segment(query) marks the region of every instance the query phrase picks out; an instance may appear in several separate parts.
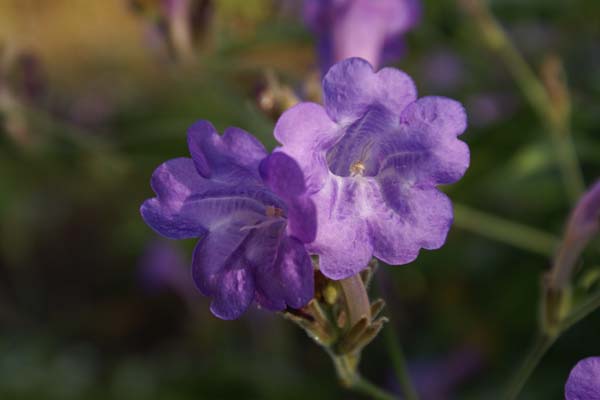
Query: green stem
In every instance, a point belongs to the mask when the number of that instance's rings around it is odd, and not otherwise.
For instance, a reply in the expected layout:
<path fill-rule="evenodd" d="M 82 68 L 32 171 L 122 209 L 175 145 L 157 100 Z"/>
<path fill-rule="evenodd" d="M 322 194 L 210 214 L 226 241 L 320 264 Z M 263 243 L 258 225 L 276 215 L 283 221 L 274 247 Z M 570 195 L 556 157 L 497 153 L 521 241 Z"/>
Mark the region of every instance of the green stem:
<path fill-rule="evenodd" d="M 335 368 L 342 385 L 350 390 L 367 395 L 376 400 L 393 400 L 396 398 L 392 395 L 360 376 L 356 369 L 358 362 L 358 355 L 343 355 L 337 356 L 333 355 L 332 358 L 334 362 Z"/>
<path fill-rule="evenodd" d="M 512 400 L 516 399 L 530 376 L 546 352 L 560 335 L 594 311 L 600 308 L 600 291 L 598 291 L 580 306 L 569 314 L 560 325 L 559 329 L 555 336 L 541 335 L 529 352 L 520 368 L 514 376 L 509 385 L 506 398 L 508 400 Z"/>
<path fill-rule="evenodd" d="M 558 162 L 561 167 L 563 182 L 567 189 L 571 203 L 575 204 L 585 190 L 585 184 L 578 160 L 574 144 L 572 140 L 571 130 L 568 124 L 562 126 L 548 122 L 547 124 L 555 150 Z"/>
<path fill-rule="evenodd" d="M 381 389 L 375 385 L 361 377 L 359 377 L 350 388 L 355 392 L 364 394 L 376 400 L 397 400 L 397 398 L 392 394 Z"/>
<path fill-rule="evenodd" d="M 592 295 L 589 299 L 568 315 L 561 324 L 560 329 L 561 332 L 564 332 L 577 323 L 586 317 L 591 313 L 599 308 L 600 308 L 600 290 Z"/>
<path fill-rule="evenodd" d="M 542 231 L 492 215 L 476 210 L 464 205 L 454 203 L 454 224 L 459 228 L 473 232 L 485 237 L 545 256 L 552 256 L 558 243 L 558 239 L 551 235 Z"/>
<path fill-rule="evenodd" d="M 385 328 L 388 347 L 397 378 L 404 396 L 404 399 L 409 400 L 418 400 L 419 397 L 410 377 L 404 353 L 399 341 L 394 327 L 390 324 Z"/>
<path fill-rule="evenodd" d="M 518 397 L 527 381 L 547 351 L 554 342 L 555 338 L 545 335 L 541 335 L 536 341 L 534 345 L 526 356 L 523 362 L 511 380 L 508 389 L 505 399 L 510 400 L 514 400 Z"/>

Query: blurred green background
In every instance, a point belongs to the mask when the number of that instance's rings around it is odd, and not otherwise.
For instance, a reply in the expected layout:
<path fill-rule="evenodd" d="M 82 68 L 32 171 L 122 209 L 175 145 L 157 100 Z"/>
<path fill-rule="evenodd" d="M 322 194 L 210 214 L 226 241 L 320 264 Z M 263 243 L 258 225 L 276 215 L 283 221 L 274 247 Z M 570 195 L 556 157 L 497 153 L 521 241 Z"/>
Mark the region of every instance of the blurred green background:
<path fill-rule="evenodd" d="M 208 312 L 209 301 L 195 292 L 187 269 L 194 242 L 162 242 L 141 220 L 138 209 L 143 200 L 153 195 L 148 182 L 155 167 L 167 159 L 187 155 L 186 128 L 197 119 L 209 119 L 220 129 L 237 125 L 257 135 L 269 149 L 276 146 L 271 133 L 278 110 L 270 108 L 274 82 L 310 97 L 318 76 L 314 38 L 302 24 L 300 0 L 197 0 L 189 17 L 191 48 L 181 49 L 170 39 L 168 19 L 154 0 L 0 0 L 0 399 L 360 399 L 338 386 L 329 358 L 298 329 L 277 315 L 255 310 L 236 321 L 220 321 Z M 379 269 L 379 289 L 389 303 L 386 312 L 397 329 L 419 386 L 441 386 L 431 399 L 494 399 L 530 345 L 535 331 L 541 273 L 549 267 L 552 252 L 534 251 L 487 238 L 488 221 L 473 216 L 454 227 L 443 249 L 423 253 L 412 265 Z M 545 128 L 520 92 L 500 60 L 486 50 L 472 20 L 451 0 L 426 0 L 421 24 L 407 35 L 407 53 L 396 65 L 414 77 L 421 95 L 447 95 L 465 103 L 471 124 L 463 138 L 471 146 L 472 164 L 463 180 L 447 189 L 453 200 L 501 218 L 529 226 L 559 238 L 570 208 Z M 494 0 L 491 8 L 536 72 L 552 54 L 564 63 L 573 102 L 573 137 L 588 186 L 600 175 L 600 3 L 596 0 Z M 598 312 L 570 330 L 552 348 L 526 387 L 523 399 L 561 399 L 564 382 L 576 360 L 600 353 Z M 397 387 L 383 336 L 367 348 L 361 369 L 365 376 L 392 391 Z M 600 260 L 597 244 L 587 250 L 578 280 L 588 282 Z"/>

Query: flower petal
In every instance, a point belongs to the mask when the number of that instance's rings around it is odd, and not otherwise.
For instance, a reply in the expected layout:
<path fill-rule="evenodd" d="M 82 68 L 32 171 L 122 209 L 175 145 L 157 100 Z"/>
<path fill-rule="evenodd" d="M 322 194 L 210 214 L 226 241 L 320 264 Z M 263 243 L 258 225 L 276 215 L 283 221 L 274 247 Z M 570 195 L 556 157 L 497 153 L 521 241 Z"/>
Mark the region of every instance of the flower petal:
<path fill-rule="evenodd" d="M 402 120 L 415 129 L 420 128 L 425 132 L 435 131 L 440 137 L 447 138 L 451 138 L 461 135 L 465 130 L 467 126 L 467 122 L 466 113 L 463 106 L 458 102 L 449 98 L 433 96 L 427 96 L 419 99 L 406 107 L 402 113 Z"/>
<path fill-rule="evenodd" d="M 380 104 L 393 112 L 397 112 L 416 99 L 416 89 L 412 80 L 408 75 L 394 68 L 384 68 L 376 74 L 368 62 L 359 58 L 349 58 L 334 65 L 325 76 L 323 83 L 324 101 L 327 112 L 332 119 L 340 124 L 345 125 L 361 117 L 369 106 Z"/>
<path fill-rule="evenodd" d="M 298 165 L 295 161 L 284 153 L 280 152 L 276 152 L 263 160 L 260 167 L 262 178 L 270 189 L 286 201 L 287 206 L 288 228 L 288 232 L 305 243 L 313 241 L 316 234 L 316 218 L 315 207 L 313 203 L 306 195 L 306 187 L 303 174 Z"/>
<path fill-rule="evenodd" d="M 320 255 L 319 267 L 323 274 L 332 279 L 342 279 L 353 275 L 365 268 L 372 256 L 373 251 L 366 221 L 362 218 L 361 213 L 356 207 L 355 201 L 362 202 L 361 187 L 353 180 L 335 177 L 329 181 L 328 185 L 315 195 L 315 203 L 317 207 L 317 236 L 314 242 L 307 246 L 310 252 Z"/>
<path fill-rule="evenodd" d="M 324 180 L 328 174 L 324 151 L 333 145 L 343 133 L 319 104 L 305 102 L 299 104 L 284 112 L 277 122 L 274 132 L 276 139 L 285 147 L 278 149 L 294 159 L 299 165 L 305 177 L 308 191 L 316 191 L 324 184 Z"/>
<path fill-rule="evenodd" d="M 252 301 L 254 290 L 254 284 L 252 276 L 244 264 L 239 249 L 249 234 L 249 230 L 242 230 L 245 221 L 232 220 L 228 223 L 221 225 L 209 233 L 199 241 L 194 252 L 192 263 L 192 275 L 197 287 L 203 294 L 214 298 L 211 308 L 214 314 L 223 319 L 234 319 L 243 313 Z"/>
<path fill-rule="evenodd" d="M 303 174 L 297 163 L 290 157 L 284 153 L 280 152 L 276 152 L 265 158 L 261 163 L 260 168 L 261 176 L 267 186 L 277 195 L 285 199 L 291 198 L 303 195 L 306 191 L 306 187 Z"/>
<path fill-rule="evenodd" d="M 443 184 L 454 183 L 462 177 L 469 165 L 470 157 L 468 146 L 464 142 L 455 138 L 465 131 L 467 124 L 465 111 L 461 104 L 453 100 L 441 97 L 424 97 L 409 105 L 403 112 L 401 117 L 405 125 L 404 134 L 417 139 L 426 147 L 431 154 L 429 166 L 420 167 L 422 176 L 431 176 L 433 184 Z"/>
<path fill-rule="evenodd" d="M 208 148 L 212 150 L 214 146 L 211 142 L 215 140 L 218 135 L 217 131 L 210 122 L 201 120 L 192 125 L 188 130 L 188 136 L 187 138 L 189 150 L 196 167 L 199 174 L 206 178 L 211 176 L 212 172 L 207 152 Z"/>
<path fill-rule="evenodd" d="M 165 162 L 156 169 L 151 180 L 151 185 L 157 196 L 144 202 L 140 209 L 142 216 L 146 223 L 158 233 L 169 238 L 180 239 L 202 236 L 206 231 L 191 214 L 182 212 L 187 199 L 194 194 L 198 187 L 202 187 L 208 184 L 196 171 L 192 160 L 188 158 L 179 158 Z"/>
<path fill-rule="evenodd" d="M 261 142 L 256 138 L 244 130 L 236 127 L 230 127 L 224 130 L 224 133 L 222 137 L 222 142 L 225 147 L 227 153 L 236 160 L 236 162 L 243 166 L 256 171 L 260 163 L 268 154 Z"/>
<path fill-rule="evenodd" d="M 565 386 L 565 400 L 600 400 L 600 357 L 589 357 L 578 362 L 571 372 Z"/>
<path fill-rule="evenodd" d="M 197 287 L 203 294 L 214 298 L 211 308 L 214 314 L 223 319 L 233 319 L 239 317 L 246 309 L 254 298 L 255 283 L 254 279 L 255 271 L 261 268 L 267 268 L 274 264 L 285 227 L 285 220 L 277 219 L 262 221 L 260 228 L 246 225 L 247 221 L 244 216 L 234 214 L 226 223 L 222 223 L 212 229 L 198 244 L 194 253 L 192 270 L 192 274 Z"/>
<path fill-rule="evenodd" d="M 244 268 L 228 270 L 220 276 L 218 285 L 219 289 L 216 293 L 210 306 L 211 312 L 216 316 L 225 320 L 231 320 L 239 318 L 247 309 L 254 299 L 254 279 L 250 271 Z"/>
<path fill-rule="evenodd" d="M 315 240 L 317 231 L 317 225 L 316 208 L 314 203 L 310 197 L 306 196 L 301 197 L 290 200 L 288 204 L 288 233 L 299 240 L 304 243 L 310 243 Z"/>
<path fill-rule="evenodd" d="M 267 154 L 261 143 L 255 138 L 240 128 L 227 128 L 222 138 L 210 122 L 201 120 L 192 125 L 188 131 L 188 145 L 194 162 L 199 173 L 206 178 L 213 178 L 232 183 L 236 181 L 243 181 L 252 180 L 257 177 L 259 163 Z"/>
<path fill-rule="evenodd" d="M 258 224 L 266 218 L 266 209 L 269 205 L 280 208 L 284 207 L 283 202 L 264 188 L 251 186 L 228 186 L 200 178 L 188 158 L 188 162 L 174 162 L 182 159 L 167 162 L 158 168 L 153 177 L 153 186 L 159 196 L 142 203 L 141 212 L 144 219 L 157 233 L 170 238 L 180 239 L 202 236 L 214 227 L 228 223 L 233 220 L 241 221 L 244 226 L 250 226 Z M 190 177 L 184 173 L 191 167 L 196 177 L 202 181 L 193 189 L 184 185 L 194 180 L 181 182 L 181 179 Z M 184 163 L 184 168 L 172 169 L 172 165 L 179 166 Z"/>
<path fill-rule="evenodd" d="M 377 178 L 378 184 L 374 179 L 369 182 L 369 194 L 368 199 L 371 209 L 371 215 L 367 217 L 370 237 L 374 248 L 374 256 L 389 264 L 395 265 L 408 263 L 414 260 L 418 255 L 420 248 L 431 249 L 440 248 L 444 243 L 453 219 L 453 214 L 451 202 L 445 194 L 434 188 L 428 187 L 408 186 L 391 177 L 382 178 Z"/>
<path fill-rule="evenodd" d="M 259 267 L 256 275 L 257 288 L 269 302 L 262 304 L 273 310 L 281 310 L 288 306 L 295 308 L 302 308 L 314 295 L 314 276 L 312 262 L 302 243 L 294 238 L 287 237 L 282 240 L 279 248 L 277 260 L 272 264 Z"/>

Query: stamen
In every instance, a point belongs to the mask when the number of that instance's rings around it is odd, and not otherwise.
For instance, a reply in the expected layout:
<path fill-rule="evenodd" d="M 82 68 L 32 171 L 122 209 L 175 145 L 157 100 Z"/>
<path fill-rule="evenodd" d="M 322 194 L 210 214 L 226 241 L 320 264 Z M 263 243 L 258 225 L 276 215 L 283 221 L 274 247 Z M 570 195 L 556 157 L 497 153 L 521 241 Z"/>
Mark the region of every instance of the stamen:
<path fill-rule="evenodd" d="M 253 225 L 247 225 L 240 228 L 240 231 L 244 231 L 254 229 L 258 229 L 270 226 L 272 224 L 278 222 L 281 218 L 285 217 L 284 211 L 282 209 L 272 206 L 267 206 L 265 210 L 265 214 L 268 218 L 263 221 Z"/>
<path fill-rule="evenodd" d="M 356 162 L 351 165 L 349 171 L 350 169 L 351 176 L 354 176 L 358 175 L 363 176 L 366 168 L 364 164 L 360 161 Z"/>
<path fill-rule="evenodd" d="M 265 211 L 266 216 L 271 217 L 283 217 L 284 215 L 284 213 L 282 209 L 272 206 L 267 206 L 266 209 L 266 213 Z"/>

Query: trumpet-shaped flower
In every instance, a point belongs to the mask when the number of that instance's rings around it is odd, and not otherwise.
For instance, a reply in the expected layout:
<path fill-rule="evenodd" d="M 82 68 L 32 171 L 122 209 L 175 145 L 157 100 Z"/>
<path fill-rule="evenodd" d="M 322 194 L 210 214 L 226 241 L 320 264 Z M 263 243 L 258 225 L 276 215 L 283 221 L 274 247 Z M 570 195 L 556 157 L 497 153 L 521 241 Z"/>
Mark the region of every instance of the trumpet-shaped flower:
<path fill-rule="evenodd" d="M 402 54 L 404 46 L 401 36 L 417 24 L 421 14 L 421 6 L 419 0 L 304 0 L 304 17 L 307 24 L 318 36 L 318 46 L 322 69 L 325 73 L 334 63 L 350 57 L 361 57 L 367 60 L 377 68 L 380 62 L 397 58 Z"/>
<path fill-rule="evenodd" d="M 375 73 L 369 63 L 360 58 L 351 58 L 334 65 L 323 79 L 324 106 L 312 103 L 300 103 L 283 114 L 275 127 L 275 136 L 282 145 L 280 150 L 298 161 L 307 180 L 308 190 L 317 207 L 317 237 L 307 248 L 320 256 L 320 268 L 325 275 L 333 279 L 342 279 L 363 270 L 373 255 L 388 264 L 403 264 L 413 261 L 421 248 L 436 249 L 443 245 L 453 219 L 451 201 L 435 186 L 455 182 L 462 177 L 469 164 L 468 146 L 457 138 L 467 128 L 464 108 L 456 101 L 440 97 L 425 97 L 418 100 L 414 84 L 408 76 L 397 69 L 385 68 Z"/>
<path fill-rule="evenodd" d="M 252 136 L 239 128 L 228 128 L 221 137 L 210 123 L 201 121 L 191 127 L 188 133 L 188 144 L 192 158 L 178 158 L 166 162 L 157 168 L 150 183 L 157 196 L 143 203 L 141 213 L 146 223 L 161 235 L 175 239 L 200 238 L 193 255 L 192 275 L 198 288 L 204 295 L 212 297 L 211 312 L 223 319 L 238 318 L 254 300 L 262 307 L 272 310 L 303 307 L 312 297 L 314 289 L 312 264 L 303 244 L 313 240 L 316 228 L 314 206 L 305 194 L 306 189 L 302 172 L 292 159 L 280 153 L 268 156 L 263 146 Z"/>

